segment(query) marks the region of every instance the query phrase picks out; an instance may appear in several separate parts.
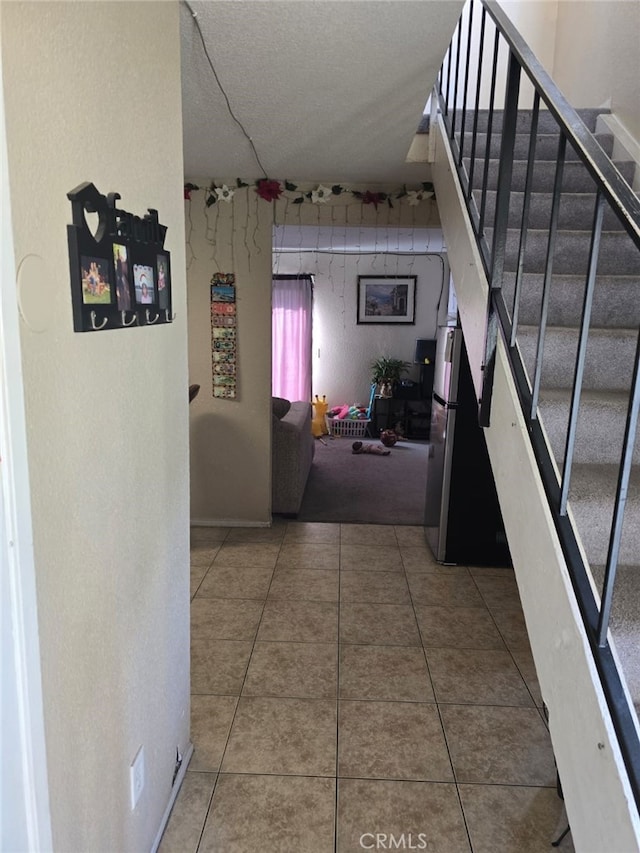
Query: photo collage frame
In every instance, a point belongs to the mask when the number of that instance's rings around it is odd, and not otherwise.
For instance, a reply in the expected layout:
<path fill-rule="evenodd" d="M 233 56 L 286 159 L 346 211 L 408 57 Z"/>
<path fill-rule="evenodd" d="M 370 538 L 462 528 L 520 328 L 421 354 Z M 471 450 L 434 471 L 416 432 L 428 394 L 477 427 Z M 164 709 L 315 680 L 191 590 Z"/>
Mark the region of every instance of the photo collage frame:
<path fill-rule="evenodd" d="M 214 398 L 235 399 L 237 395 L 237 322 L 235 274 L 216 273 L 211 277 L 210 292 L 212 343 L 212 373 Z"/>
<path fill-rule="evenodd" d="M 90 183 L 84 183 L 66 195 L 71 200 L 73 223 L 67 227 L 69 251 L 74 330 L 78 332 L 172 323 L 171 274 L 170 253 L 163 248 L 167 228 L 159 223 L 157 211 L 150 209 L 142 219 L 116 207 L 117 192 L 105 197 Z M 96 215 L 96 228 L 92 229 L 86 214 Z"/>

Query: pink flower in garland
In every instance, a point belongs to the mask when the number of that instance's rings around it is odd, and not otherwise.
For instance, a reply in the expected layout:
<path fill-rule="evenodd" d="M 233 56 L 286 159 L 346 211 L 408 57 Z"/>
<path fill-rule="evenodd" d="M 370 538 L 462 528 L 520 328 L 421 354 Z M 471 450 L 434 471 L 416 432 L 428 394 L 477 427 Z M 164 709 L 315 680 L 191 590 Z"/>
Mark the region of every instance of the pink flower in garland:
<path fill-rule="evenodd" d="M 277 200 L 283 192 L 283 188 L 279 182 L 275 180 L 270 180 L 265 178 L 257 181 L 256 193 L 263 199 L 270 202 Z"/>
<path fill-rule="evenodd" d="M 186 183 L 184 186 L 184 200 L 191 200 L 191 192 L 200 188 L 192 183 Z"/>
<path fill-rule="evenodd" d="M 378 204 L 382 203 L 385 199 L 385 195 L 381 193 L 376 193 L 369 191 L 365 191 L 362 195 L 362 204 L 373 204 L 377 211 Z"/>

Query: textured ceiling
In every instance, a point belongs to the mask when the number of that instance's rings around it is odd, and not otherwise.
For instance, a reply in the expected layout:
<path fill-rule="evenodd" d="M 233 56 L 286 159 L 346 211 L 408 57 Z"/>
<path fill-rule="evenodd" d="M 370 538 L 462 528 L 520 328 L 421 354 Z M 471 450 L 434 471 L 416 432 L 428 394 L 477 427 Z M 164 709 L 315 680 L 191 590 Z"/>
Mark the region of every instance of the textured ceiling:
<path fill-rule="evenodd" d="M 463 4 L 458 0 L 207 0 L 192 3 L 217 73 L 233 109 L 251 137 L 269 178 L 359 183 L 418 182 L 425 179 L 425 167 L 405 160 Z M 187 7 L 181 4 L 183 107 L 185 176 L 254 179 L 262 176 L 249 144 L 228 111 L 205 56 L 195 23 Z"/>

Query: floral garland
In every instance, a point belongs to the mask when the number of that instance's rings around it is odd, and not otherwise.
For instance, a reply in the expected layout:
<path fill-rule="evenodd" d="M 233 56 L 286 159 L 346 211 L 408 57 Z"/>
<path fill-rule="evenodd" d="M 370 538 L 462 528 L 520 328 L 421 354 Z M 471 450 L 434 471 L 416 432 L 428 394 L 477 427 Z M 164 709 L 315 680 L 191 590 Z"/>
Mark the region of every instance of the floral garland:
<path fill-rule="evenodd" d="M 433 183 L 423 182 L 418 190 L 407 190 L 406 185 L 394 193 L 352 190 L 337 183 L 330 188 L 320 184 L 314 189 L 307 192 L 300 190 L 297 185 L 287 180 L 282 182 L 265 178 L 255 181 L 255 193 L 266 202 L 273 202 L 279 199 L 283 192 L 295 193 L 292 204 L 301 204 L 308 200 L 315 204 L 325 204 L 333 197 L 348 193 L 366 205 L 372 204 L 376 210 L 380 204 L 387 204 L 390 209 L 394 207 L 393 200 L 406 199 L 410 206 L 417 206 L 423 201 L 434 197 Z M 250 185 L 238 178 L 234 189 L 226 184 L 218 186 L 213 182 L 205 190 L 205 203 L 208 208 L 219 202 L 230 202 L 237 189 L 248 187 Z M 186 183 L 184 187 L 184 200 L 190 200 L 192 192 L 201 188 L 192 183 Z"/>

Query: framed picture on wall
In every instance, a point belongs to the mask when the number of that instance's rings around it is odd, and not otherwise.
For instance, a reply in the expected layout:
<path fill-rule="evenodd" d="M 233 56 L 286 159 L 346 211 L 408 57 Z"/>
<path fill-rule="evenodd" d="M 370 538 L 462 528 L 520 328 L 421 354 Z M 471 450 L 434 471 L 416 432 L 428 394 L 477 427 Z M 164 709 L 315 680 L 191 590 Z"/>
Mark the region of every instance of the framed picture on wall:
<path fill-rule="evenodd" d="M 358 276 L 357 314 L 357 324 L 415 324 L 415 301 L 417 276 Z"/>

